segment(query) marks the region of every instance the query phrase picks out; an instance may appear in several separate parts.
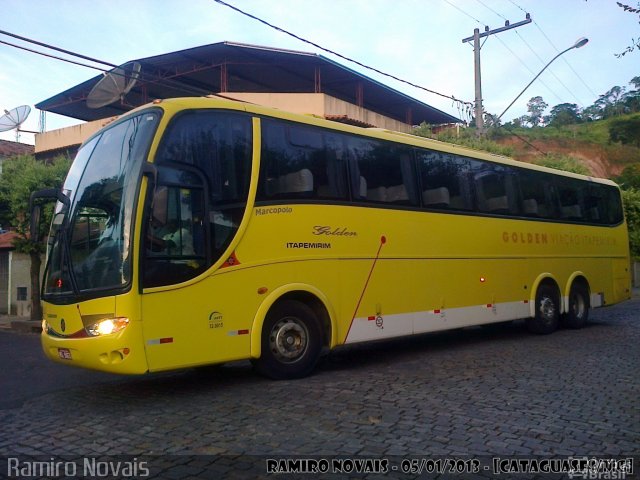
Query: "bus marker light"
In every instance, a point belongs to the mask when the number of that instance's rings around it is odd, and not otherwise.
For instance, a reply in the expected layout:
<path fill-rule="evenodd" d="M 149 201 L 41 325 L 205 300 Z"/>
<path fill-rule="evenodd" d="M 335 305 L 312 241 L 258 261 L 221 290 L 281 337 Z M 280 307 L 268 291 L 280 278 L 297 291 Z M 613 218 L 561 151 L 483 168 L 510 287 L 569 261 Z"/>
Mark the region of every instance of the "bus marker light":
<path fill-rule="evenodd" d="M 122 352 L 125 356 L 129 354 L 130 353 L 130 349 L 128 348 L 124 348 L 122 351 Z"/>
<path fill-rule="evenodd" d="M 247 329 L 242 329 L 244 330 L 230 331 L 228 332 L 228 336 L 246 335 L 249 334 L 249 330 Z"/>
<path fill-rule="evenodd" d="M 486 282 L 486 278 L 484 277 L 480 277 L 480 281 L 481 283 L 485 283 Z"/>
<path fill-rule="evenodd" d="M 257 293 L 260 295 L 262 295 L 268 292 L 268 288 L 266 287 L 260 287 L 259 289 L 258 287 Z"/>
<path fill-rule="evenodd" d="M 147 341 L 148 346 L 149 345 L 155 345 L 173 343 L 173 338 L 171 337 L 164 337 L 166 338 L 155 339 L 151 339 Z"/>

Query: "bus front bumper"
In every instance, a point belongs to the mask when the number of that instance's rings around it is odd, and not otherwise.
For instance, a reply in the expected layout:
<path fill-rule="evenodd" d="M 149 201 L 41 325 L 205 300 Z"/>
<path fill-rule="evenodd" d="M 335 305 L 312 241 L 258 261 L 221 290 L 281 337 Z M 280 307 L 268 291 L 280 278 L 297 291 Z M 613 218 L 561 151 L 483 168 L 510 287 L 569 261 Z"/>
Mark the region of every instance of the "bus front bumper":
<path fill-rule="evenodd" d="M 123 330 L 115 334 L 78 338 L 63 338 L 49 334 L 43 330 L 41 334 L 41 342 L 44 353 L 50 360 L 62 364 L 113 373 L 126 374 L 142 374 L 148 371 L 143 339 L 141 322 L 132 322 Z"/>

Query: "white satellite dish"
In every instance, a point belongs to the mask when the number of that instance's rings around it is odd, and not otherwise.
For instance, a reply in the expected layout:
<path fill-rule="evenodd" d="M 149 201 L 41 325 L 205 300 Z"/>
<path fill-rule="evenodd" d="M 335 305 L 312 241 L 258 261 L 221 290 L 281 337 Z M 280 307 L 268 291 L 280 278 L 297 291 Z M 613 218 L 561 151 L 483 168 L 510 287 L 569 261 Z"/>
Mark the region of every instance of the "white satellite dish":
<path fill-rule="evenodd" d="M 139 78 L 141 69 L 141 64 L 137 62 L 129 62 L 105 73 L 103 78 L 92 88 L 87 97 L 86 102 L 88 107 L 95 109 L 111 104 L 119 100 L 123 101 L 125 96 L 133 87 Z"/>
<path fill-rule="evenodd" d="M 3 132 L 15 129 L 19 130 L 19 128 L 21 125 L 27 118 L 30 113 L 31 109 L 28 105 L 23 105 L 10 110 L 11 111 L 4 110 L 5 114 L 0 117 L 0 132 Z"/>

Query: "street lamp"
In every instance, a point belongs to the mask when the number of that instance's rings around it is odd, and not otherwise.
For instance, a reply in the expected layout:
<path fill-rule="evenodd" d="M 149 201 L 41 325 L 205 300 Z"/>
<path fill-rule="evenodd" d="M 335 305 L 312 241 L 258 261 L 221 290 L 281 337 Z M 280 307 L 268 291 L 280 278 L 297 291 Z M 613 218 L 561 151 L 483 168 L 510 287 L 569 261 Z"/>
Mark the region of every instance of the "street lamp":
<path fill-rule="evenodd" d="M 506 112 L 520 97 L 531 85 L 555 60 L 568 51 L 576 48 L 580 48 L 587 44 L 589 40 L 583 37 L 577 40 L 575 44 L 564 50 L 559 53 L 545 65 L 543 69 L 531 80 L 518 95 L 506 108 L 497 118 L 496 121 L 496 124 L 500 119 Z"/>

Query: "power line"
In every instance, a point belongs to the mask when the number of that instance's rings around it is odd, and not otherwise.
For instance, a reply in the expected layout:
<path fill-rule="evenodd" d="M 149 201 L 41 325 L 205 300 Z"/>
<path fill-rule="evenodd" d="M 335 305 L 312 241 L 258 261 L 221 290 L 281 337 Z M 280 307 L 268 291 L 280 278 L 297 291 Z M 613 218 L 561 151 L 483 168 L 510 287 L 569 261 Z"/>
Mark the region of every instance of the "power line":
<path fill-rule="evenodd" d="M 537 73 L 531 69 L 528 64 L 517 55 L 503 40 L 498 37 L 495 38 L 517 59 L 533 76 Z M 539 80 L 540 83 L 552 94 L 562 103 L 562 98 L 547 84 L 543 80 Z"/>
<path fill-rule="evenodd" d="M 503 41 L 498 37 L 496 37 L 499 42 L 532 74 L 536 74 L 535 73 L 520 56 L 519 56 Z M 552 70 L 548 70 L 558 83 L 562 85 L 577 102 L 581 105 L 583 104 L 577 97 L 562 81 Z M 452 6 L 468 17 L 472 19 L 482 26 L 484 23 L 479 20 L 461 8 L 455 5 L 448 0 L 442 0 Z M 542 80 L 538 80 L 559 102 L 563 102 L 563 98 L 552 88 Z M 539 55 L 524 38 L 518 31 L 514 32 L 519 36 L 521 40 L 544 65 L 544 61 Z M 481 0 L 475 0 L 496 15 L 508 22 L 508 19 L 485 3 Z M 512 1 L 510 2 L 522 11 L 529 15 L 524 9 Z M 534 19 L 532 23 L 536 23 Z"/>
<path fill-rule="evenodd" d="M 567 64 L 572 71 L 580 81 L 594 97 L 599 97 L 590 87 L 571 65 L 567 59 L 563 57 L 563 61 Z M 533 23 L 538 29 L 544 37 L 554 49 L 558 52 L 560 51 L 557 46 L 556 46 L 542 29 L 540 25 L 534 20 Z M 508 0 L 509 2 L 522 11 L 526 13 L 526 11 L 519 5 L 512 0 Z"/>
<path fill-rule="evenodd" d="M 580 81 L 594 97 L 599 97 L 593 91 L 590 87 L 571 65 L 567 59 L 563 58 L 563 60 L 569 67 L 576 76 Z M 534 24 L 549 43 L 558 53 L 560 51 L 542 29 L 540 25 L 534 20 Z"/>
<path fill-rule="evenodd" d="M 8 36 L 30 43 L 40 46 L 63 53 L 83 59 L 102 64 L 109 66 L 113 68 L 118 66 L 113 64 L 67 50 L 58 47 L 25 37 L 9 32 L 0 29 L 0 34 Z M 58 57 L 51 57 L 56 58 L 61 59 Z"/>
<path fill-rule="evenodd" d="M 0 34 L 12 37 L 22 41 L 67 54 L 68 55 L 98 63 L 111 67 L 113 69 L 107 69 L 83 63 L 48 53 L 32 49 L 6 41 L 0 40 L 0 43 L 19 49 L 49 58 L 80 66 L 97 70 L 103 73 L 109 72 L 113 75 L 121 76 L 125 76 L 124 74 L 111 70 L 118 67 L 117 65 L 68 50 L 2 30 L 0 30 Z M 141 73 L 141 80 L 151 83 L 163 84 L 172 88 L 197 95 L 209 94 L 211 92 L 186 85 L 179 81 L 169 79 L 156 75 L 152 75 Z"/>
<path fill-rule="evenodd" d="M 0 39 L 0 43 L 19 49 L 32 53 L 33 53 L 53 59 L 62 61 L 84 67 L 93 69 L 98 70 L 102 72 L 106 72 L 109 70 L 102 68 L 82 63 L 54 55 L 42 52 L 8 42 L 1 40 Z"/>
<path fill-rule="evenodd" d="M 507 0 L 523 12 L 525 13 L 529 13 L 513 1 L 511 0 Z"/>
<path fill-rule="evenodd" d="M 549 68 L 549 72 L 566 91 L 584 108 L 584 106 L 580 100 L 575 94 L 574 92 L 570 90 L 554 72 Z M 523 37 L 516 32 L 522 41 L 529 49 L 540 61 L 543 65 L 547 62 L 540 57 L 540 56 Z"/>
<path fill-rule="evenodd" d="M 508 21 L 508 19 L 498 12 L 490 7 L 480 0 L 476 0 L 476 1 L 489 10 L 495 14 L 503 19 L 503 20 Z"/>
<path fill-rule="evenodd" d="M 373 71 L 379 74 L 411 86 L 465 105 L 472 106 L 472 102 L 460 100 L 451 95 L 444 94 L 406 80 L 396 76 L 382 71 L 374 67 L 369 66 L 361 62 L 341 54 L 333 50 L 323 47 L 318 44 L 277 26 L 221 0 L 213 0 L 216 2 L 263 24 L 278 31 L 310 45 L 323 51 L 331 54 L 369 70 Z"/>
<path fill-rule="evenodd" d="M 470 18 L 480 25 L 485 25 L 479 20 L 461 8 L 454 4 L 448 0 L 443 0 L 443 1 L 459 11 L 466 16 Z"/>

